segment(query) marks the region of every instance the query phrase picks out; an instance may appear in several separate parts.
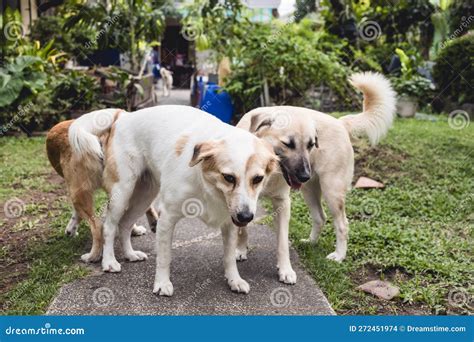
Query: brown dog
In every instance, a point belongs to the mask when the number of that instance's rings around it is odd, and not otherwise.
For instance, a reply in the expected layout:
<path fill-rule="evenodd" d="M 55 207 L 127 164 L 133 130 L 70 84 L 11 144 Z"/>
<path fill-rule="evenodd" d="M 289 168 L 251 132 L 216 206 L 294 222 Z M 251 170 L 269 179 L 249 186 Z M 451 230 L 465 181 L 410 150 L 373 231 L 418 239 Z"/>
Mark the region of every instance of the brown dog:
<path fill-rule="evenodd" d="M 73 207 L 73 214 L 66 228 L 65 233 L 72 236 L 76 234 L 78 226 L 82 219 L 86 220 L 90 226 L 93 239 L 92 246 L 90 253 L 82 255 L 81 259 L 86 262 L 94 262 L 100 260 L 102 253 L 103 238 L 102 235 L 102 223 L 99 217 L 95 216 L 94 211 L 94 201 L 93 197 L 96 190 L 103 187 L 102 183 L 104 166 L 103 160 L 86 155 L 79 157 L 74 154 L 69 143 L 69 129 L 74 120 L 68 120 L 55 125 L 49 132 L 46 139 L 46 145 L 48 158 L 51 164 L 58 174 L 65 179 L 69 194 Z M 107 146 L 112 126 L 119 116 L 121 110 L 117 110 L 112 121 L 104 128 L 100 138 L 102 146 Z M 146 213 L 147 219 L 152 231 L 156 231 L 156 225 L 158 216 L 155 210 L 150 207 Z M 143 226 L 134 225 L 132 234 L 137 235 L 145 234 L 146 230 Z"/>

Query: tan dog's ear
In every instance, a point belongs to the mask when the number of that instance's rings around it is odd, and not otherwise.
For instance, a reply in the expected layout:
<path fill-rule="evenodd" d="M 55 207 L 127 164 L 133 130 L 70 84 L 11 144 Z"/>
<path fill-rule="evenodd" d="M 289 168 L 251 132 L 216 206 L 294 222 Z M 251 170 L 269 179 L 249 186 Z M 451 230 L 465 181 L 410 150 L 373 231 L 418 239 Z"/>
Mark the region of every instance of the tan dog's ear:
<path fill-rule="evenodd" d="M 255 133 L 264 127 L 269 127 L 273 124 L 273 119 L 271 115 L 267 113 L 260 113 L 252 116 L 251 121 L 250 127 L 249 131 L 252 133 Z"/>
<path fill-rule="evenodd" d="M 216 150 L 218 144 L 217 142 L 209 141 L 210 142 L 205 142 L 196 144 L 194 147 L 193 155 L 191 161 L 189 162 L 189 166 L 192 167 L 196 165 L 205 159 L 210 158 L 212 157 Z"/>

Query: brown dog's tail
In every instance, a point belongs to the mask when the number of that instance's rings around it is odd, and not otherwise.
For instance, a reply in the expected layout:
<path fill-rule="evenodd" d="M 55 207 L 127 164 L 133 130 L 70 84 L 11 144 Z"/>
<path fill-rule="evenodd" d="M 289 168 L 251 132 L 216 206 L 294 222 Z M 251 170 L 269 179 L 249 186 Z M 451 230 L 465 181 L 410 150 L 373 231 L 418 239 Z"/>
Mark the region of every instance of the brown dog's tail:
<path fill-rule="evenodd" d="M 96 158 L 103 159 L 103 152 L 100 144 L 99 137 L 109 131 L 123 110 L 115 109 L 102 109 L 86 114 L 75 120 L 69 129 L 69 143 L 74 154 L 79 157 L 87 155 Z"/>
<path fill-rule="evenodd" d="M 350 79 L 350 83 L 356 88 L 362 91 L 364 96 L 363 109 L 362 113 L 354 115 L 347 115 L 340 118 L 351 135 L 366 135 L 369 139 L 372 145 L 377 144 L 387 133 L 393 122 L 396 107 L 396 95 L 388 79 L 378 73 L 366 72 L 353 74 Z"/>

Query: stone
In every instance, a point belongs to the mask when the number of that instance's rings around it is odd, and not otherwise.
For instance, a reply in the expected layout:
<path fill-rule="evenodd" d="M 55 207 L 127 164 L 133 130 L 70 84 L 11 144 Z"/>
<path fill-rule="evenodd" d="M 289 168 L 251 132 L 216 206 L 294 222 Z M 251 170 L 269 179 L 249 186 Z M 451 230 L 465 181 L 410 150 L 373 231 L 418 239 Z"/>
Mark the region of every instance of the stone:
<path fill-rule="evenodd" d="M 367 177 L 363 177 L 362 175 L 357 181 L 355 185 L 355 188 L 369 189 L 372 188 L 384 188 L 384 184 L 380 182 L 374 180 Z"/>
<path fill-rule="evenodd" d="M 358 289 L 382 299 L 389 300 L 399 295 L 399 288 L 387 281 L 376 280 L 372 280 L 361 285 L 356 288 Z"/>

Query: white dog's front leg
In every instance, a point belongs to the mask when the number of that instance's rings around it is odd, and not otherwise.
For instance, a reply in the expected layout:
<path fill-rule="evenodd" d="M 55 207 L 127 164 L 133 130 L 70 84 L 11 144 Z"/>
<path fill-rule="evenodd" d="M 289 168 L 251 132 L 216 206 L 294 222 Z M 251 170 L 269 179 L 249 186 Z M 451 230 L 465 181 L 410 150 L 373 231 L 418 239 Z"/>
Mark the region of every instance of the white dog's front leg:
<path fill-rule="evenodd" d="M 291 204 L 289 195 L 282 198 L 276 198 L 272 199 L 273 210 L 276 212 L 275 225 L 277 232 L 277 237 L 278 249 L 277 256 L 279 280 L 287 284 L 296 284 L 297 276 L 292 267 L 289 255 L 289 243 L 288 239 Z"/>
<path fill-rule="evenodd" d="M 225 276 L 232 291 L 248 294 L 250 290 L 250 286 L 245 280 L 240 277 L 238 270 L 235 256 L 235 252 L 237 244 L 237 238 L 238 228 L 231 224 L 226 222 L 221 228 L 223 240 L 224 248 L 224 260 Z"/>
<path fill-rule="evenodd" d="M 238 229 L 238 238 L 236 250 L 236 260 L 239 261 L 243 261 L 247 260 L 248 244 L 248 234 L 247 229 L 246 227 L 242 227 Z"/>
<path fill-rule="evenodd" d="M 174 291 L 173 286 L 170 280 L 170 272 L 171 254 L 173 234 L 177 219 L 170 217 L 166 214 L 162 213 L 162 214 L 158 221 L 156 236 L 156 246 L 157 250 L 156 269 L 153 293 L 165 296 L 172 296 Z"/>

